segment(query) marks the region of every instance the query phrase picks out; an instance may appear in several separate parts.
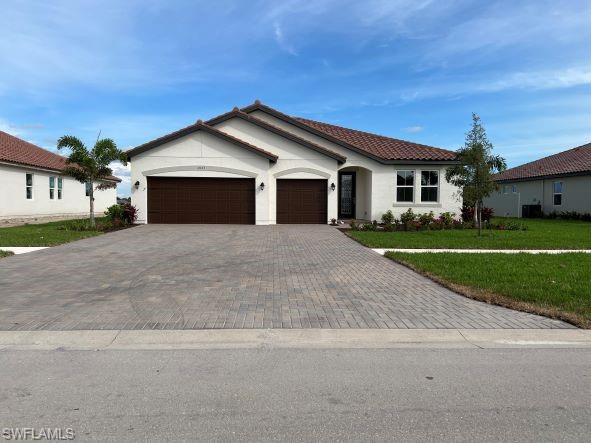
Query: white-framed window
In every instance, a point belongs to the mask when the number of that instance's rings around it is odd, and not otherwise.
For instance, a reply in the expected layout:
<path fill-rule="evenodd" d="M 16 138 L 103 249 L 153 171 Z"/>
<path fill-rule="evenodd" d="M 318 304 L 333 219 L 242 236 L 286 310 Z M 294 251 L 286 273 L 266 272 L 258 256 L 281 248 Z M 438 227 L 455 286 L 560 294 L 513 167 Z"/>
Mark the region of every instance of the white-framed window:
<path fill-rule="evenodd" d="M 438 190 L 439 182 L 438 178 L 439 174 L 439 171 L 433 170 L 427 171 L 421 171 L 421 202 L 438 202 Z"/>
<path fill-rule="evenodd" d="M 91 182 L 86 182 L 85 185 L 85 194 L 87 197 L 90 196 L 91 191 L 92 187 L 92 186 Z"/>
<path fill-rule="evenodd" d="M 557 182 L 553 182 L 553 205 L 556 206 L 561 206 L 562 204 L 563 184 L 564 183 L 559 181 Z"/>
<path fill-rule="evenodd" d="M 49 179 L 49 197 L 52 201 L 55 197 L 55 187 L 56 177 L 54 176 L 50 176 Z"/>
<path fill-rule="evenodd" d="M 414 202 L 414 176 L 415 172 L 412 170 L 397 170 L 396 195 L 396 202 Z"/>
<path fill-rule="evenodd" d="M 62 199 L 63 193 L 63 179 L 62 177 L 58 177 L 57 180 L 57 197 L 60 201 Z"/>
<path fill-rule="evenodd" d="M 515 194 L 517 193 L 517 185 L 513 184 L 515 185 L 512 185 L 512 193 Z"/>
<path fill-rule="evenodd" d="M 26 191 L 26 199 L 31 200 L 33 199 L 33 174 L 31 173 L 26 173 L 25 183 Z"/>
<path fill-rule="evenodd" d="M 506 195 L 507 194 L 509 193 L 509 185 L 503 185 L 502 192 L 502 193 Z"/>

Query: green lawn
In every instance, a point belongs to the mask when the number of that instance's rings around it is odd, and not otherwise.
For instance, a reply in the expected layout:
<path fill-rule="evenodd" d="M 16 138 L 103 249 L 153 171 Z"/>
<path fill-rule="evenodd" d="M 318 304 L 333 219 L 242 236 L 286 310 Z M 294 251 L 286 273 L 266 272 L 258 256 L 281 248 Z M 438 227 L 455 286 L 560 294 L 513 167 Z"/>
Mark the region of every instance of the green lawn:
<path fill-rule="evenodd" d="M 571 253 L 554 255 L 546 254 L 508 254 L 420 253 L 416 254 L 388 252 L 387 257 L 406 264 L 421 272 L 433 275 L 445 283 L 452 284 L 451 288 L 471 297 L 518 309 L 564 319 L 582 327 L 591 328 L 591 254 Z"/>
<path fill-rule="evenodd" d="M 349 231 L 349 235 L 363 244 L 372 248 L 450 248 L 459 249 L 463 248 L 478 249 L 591 249 L 591 222 L 542 219 L 522 220 L 530 228 L 525 231 L 484 231 L 482 237 L 478 237 L 477 231 L 472 229 L 462 230 L 429 231 L 407 232 L 403 231 L 395 232 L 371 232 Z"/>
<path fill-rule="evenodd" d="M 21 226 L 0 228 L 0 247 L 5 246 L 53 246 L 85 238 L 96 236 L 103 232 L 97 231 L 79 231 L 59 229 L 72 220 L 68 221 L 62 221 L 39 224 L 32 224 Z"/>

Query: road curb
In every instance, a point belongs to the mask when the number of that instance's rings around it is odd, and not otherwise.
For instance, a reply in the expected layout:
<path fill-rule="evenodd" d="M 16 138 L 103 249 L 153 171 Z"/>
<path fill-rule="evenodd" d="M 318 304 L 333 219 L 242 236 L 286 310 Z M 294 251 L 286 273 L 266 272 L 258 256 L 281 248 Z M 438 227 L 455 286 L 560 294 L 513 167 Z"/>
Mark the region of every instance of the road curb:
<path fill-rule="evenodd" d="M 0 331 L 0 349 L 5 350 L 160 350 L 193 349 L 376 349 L 403 348 L 459 349 L 512 348 L 591 348 L 591 330 L 569 329 L 486 330 L 480 329 L 410 329 L 406 330 L 350 329 L 257 329 L 250 330 L 223 329 L 219 330 L 148 330 L 24 331 Z"/>

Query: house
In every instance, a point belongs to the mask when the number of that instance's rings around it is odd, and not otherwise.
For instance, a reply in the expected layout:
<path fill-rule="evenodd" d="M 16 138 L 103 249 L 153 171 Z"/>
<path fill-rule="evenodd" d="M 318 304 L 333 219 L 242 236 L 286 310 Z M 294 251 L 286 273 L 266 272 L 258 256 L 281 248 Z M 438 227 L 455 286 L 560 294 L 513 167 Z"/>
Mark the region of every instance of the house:
<path fill-rule="evenodd" d="M 58 217 L 68 218 L 76 216 L 88 217 L 89 207 L 88 186 L 60 173 L 66 165 L 66 158 L 41 148 L 4 132 L 0 131 L 0 220 L 6 221 L 35 218 Z M 95 192 L 95 210 L 98 215 L 116 202 L 116 189 L 112 188 Z M 121 181 L 118 177 L 109 177 L 107 182 L 115 184 Z"/>
<path fill-rule="evenodd" d="M 256 224 L 295 223 L 326 223 L 331 219 L 379 219 L 384 212 L 391 210 L 398 215 L 410 208 L 417 212 L 459 212 L 461 207 L 456 188 L 444 179 L 445 169 L 456 161 L 456 154 L 451 151 L 287 115 L 257 101 L 252 105 L 220 115 L 205 122 L 201 121 L 127 151 L 131 166 L 132 202 L 138 209 L 140 223 L 233 223 Z"/>
<path fill-rule="evenodd" d="M 493 208 L 496 215 L 515 217 L 533 217 L 554 212 L 574 211 L 580 213 L 591 213 L 591 143 L 590 143 L 510 169 L 496 175 L 495 180 L 500 186 L 499 190 L 486 199 L 485 205 Z"/>

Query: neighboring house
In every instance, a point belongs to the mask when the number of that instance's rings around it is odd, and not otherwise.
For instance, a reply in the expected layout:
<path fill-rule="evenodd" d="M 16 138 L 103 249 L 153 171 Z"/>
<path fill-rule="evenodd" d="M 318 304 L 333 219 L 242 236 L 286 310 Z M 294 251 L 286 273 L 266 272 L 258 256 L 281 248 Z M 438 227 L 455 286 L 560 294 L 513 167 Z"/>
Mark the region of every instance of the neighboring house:
<path fill-rule="evenodd" d="M 493 208 L 496 214 L 500 216 L 523 217 L 537 216 L 543 213 L 547 214 L 551 212 L 574 211 L 581 213 L 591 213 L 591 143 L 590 143 L 513 168 L 496 175 L 495 179 L 501 188 L 485 200 L 485 205 Z"/>
<path fill-rule="evenodd" d="M 391 210 L 398 215 L 410 208 L 417 212 L 461 212 L 456 188 L 444 179 L 445 169 L 456 161 L 455 152 L 286 115 L 257 101 L 242 109 L 238 108 L 205 122 L 201 121 L 130 150 L 127 154 L 131 162 L 132 203 L 139 209 L 139 222 L 158 223 L 230 223 L 261 224 L 290 223 L 326 223 L 331 219 L 379 219 L 384 212 Z"/>
<path fill-rule="evenodd" d="M 4 132 L 0 131 L 0 220 L 22 219 L 44 217 L 55 217 L 88 216 L 89 208 L 89 200 L 87 186 L 61 173 L 66 165 L 66 158 L 41 148 Z M 116 202 L 116 188 L 95 191 L 95 210 L 98 215 Z M 110 177 L 107 181 L 115 184 L 122 181 L 116 177 Z"/>

